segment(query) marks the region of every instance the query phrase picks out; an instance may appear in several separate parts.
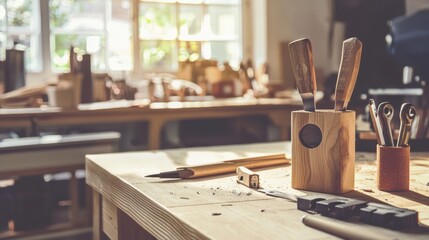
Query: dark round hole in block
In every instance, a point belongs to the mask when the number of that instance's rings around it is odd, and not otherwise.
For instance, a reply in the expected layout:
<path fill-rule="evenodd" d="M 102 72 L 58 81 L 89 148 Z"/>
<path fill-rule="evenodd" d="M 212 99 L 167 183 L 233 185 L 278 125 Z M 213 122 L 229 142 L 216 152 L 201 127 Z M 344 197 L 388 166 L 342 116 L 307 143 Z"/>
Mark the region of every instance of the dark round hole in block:
<path fill-rule="evenodd" d="M 299 137 L 301 144 L 308 148 L 313 148 L 318 147 L 322 140 L 322 133 L 320 129 L 317 125 L 311 124 L 307 124 L 300 130 L 299 135 Z"/>

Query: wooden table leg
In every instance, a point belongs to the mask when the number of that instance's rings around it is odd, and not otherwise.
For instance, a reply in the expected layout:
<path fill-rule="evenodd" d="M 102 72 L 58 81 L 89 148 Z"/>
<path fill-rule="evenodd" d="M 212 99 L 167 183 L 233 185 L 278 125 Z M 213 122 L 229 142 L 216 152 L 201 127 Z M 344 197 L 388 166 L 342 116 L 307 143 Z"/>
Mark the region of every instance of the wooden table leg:
<path fill-rule="evenodd" d="M 148 144 L 149 150 L 156 150 L 160 149 L 161 145 L 161 131 L 164 124 L 164 123 L 165 122 L 160 119 L 151 119 L 153 120 L 149 121 L 149 135 Z"/>
<path fill-rule="evenodd" d="M 71 205 L 70 206 L 70 220 L 73 226 L 77 226 L 79 223 L 78 215 L 79 211 L 79 203 L 78 194 L 79 196 L 78 189 L 78 182 L 76 176 L 75 171 L 71 171 L 71 177 L 69 182 L 70 198 Z"/>
<path fill-rule="evenodd" d="M 291 136 L 290 137 L 291 117 L 291 111 L 287 110 L 284 111 L 280 112 L 271 112 L 270 111 L 269 116 L 273 123 L 280 128 L 280 140 L 290 140 Z"/>
<path fill-rule="evenodd" d="M 107 239 L 107 238 L 103 232 L 102 223 L 102 195 L 97 192 L 93 189 L 93 218 L 92 216 L 93 222 L 93 240 L 102 240 Z"/>

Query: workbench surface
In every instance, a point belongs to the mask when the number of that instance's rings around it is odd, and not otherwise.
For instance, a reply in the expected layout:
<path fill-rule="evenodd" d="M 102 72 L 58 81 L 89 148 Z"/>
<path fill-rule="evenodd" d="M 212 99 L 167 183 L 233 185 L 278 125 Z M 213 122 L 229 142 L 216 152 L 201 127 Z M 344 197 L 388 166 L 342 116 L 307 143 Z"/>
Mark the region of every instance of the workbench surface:
<path fill-rule="evenodd" d="M 86 160 L 87 182 L 93 189 L 94 213 L 94 239 L 100 239 L 105 234 L 112 239 L 136 239 L 151 236 L 161 239 L 195 239 L 331 239 L 333 236 L 308 227 L 301 222 L 301 218 L 308 213 L 296 209 L 296 203 L 282 199 L 270 197 L 237 183 L 235 174 L 230 174 L 190 180 L 181 180 L 149 178 L 143 176 L 160 172 L 173 170 L 178 166 L 202 164 L 218 161 L 281 153 L 290 153 L 290 141 L 270 143 L 206 147 L 171 150 L 88 155 Z M 394 205 L 419 211 L 420 227 L 416 233 L 403 233 L 364 224 L 357 224 L 370 231 L 375 231 L 389 237 L 429 239 L 429 153 L 412 153 L 411 160 L 410 191 L 393 193 L 378 191 L 376 187 L 376 175 L 375 154 L 356 152 L 355 190 L 343 196 Z M 274 167 L 256 171 L 260 176 L 261 187 L 301 195 L 307 192 L 290 188 L 290 179 L 291 167 L 289 166 Z"/>

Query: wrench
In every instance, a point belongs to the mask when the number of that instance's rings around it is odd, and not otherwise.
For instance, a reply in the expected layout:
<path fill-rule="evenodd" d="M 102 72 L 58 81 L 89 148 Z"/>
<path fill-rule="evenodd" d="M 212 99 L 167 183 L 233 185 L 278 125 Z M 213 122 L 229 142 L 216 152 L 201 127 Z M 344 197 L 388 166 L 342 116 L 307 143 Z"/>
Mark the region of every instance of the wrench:
<path fill-rule="evenodd" d="M 399 135 L 397 143 L 397 147 L 407 146 L 410 136 L 411 126 L 414 119 L 416 115 L 416 110 L 414 106 L 412 104 L 408 103 L 404 103 L 401 107 L 400 112 L 400 126 Z"/>
<path fill-rule="evenodd" d="M 394 109 L 393 107 L 390 103 L 386 102 L 382 102 L 378 107 L 377 111 L 377 115 L 380 121 L 381 129 L 382 134 L 385 141 L 385 146 L 394 146 L 393 137 L 391 128 L 390 124 L 394 114 Z"/>

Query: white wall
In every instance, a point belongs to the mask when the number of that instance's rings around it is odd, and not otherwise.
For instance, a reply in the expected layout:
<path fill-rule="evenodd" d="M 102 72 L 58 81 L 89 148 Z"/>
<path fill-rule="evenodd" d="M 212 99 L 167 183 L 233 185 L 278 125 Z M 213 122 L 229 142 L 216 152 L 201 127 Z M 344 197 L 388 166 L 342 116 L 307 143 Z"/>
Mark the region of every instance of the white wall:
<path fill-rule="evenodd" d="M 267 0 L 253 0 L 252 3 L 251 16 L 252 14 L 252 22 L 251 26 L 252 38 L 254 46 L 252 53 L 252 58 L 254 62 L 255 66 L 259 66 L 267 61 L 267 21 Z"/>
<path fill-rule="evenodd" d="M 282 81 L 282 71 L 280 45 L 282 41 L 290 41 L 305 37 L 311 39 L 314 56 L 314 63 L 316 67 L 328 72 L 331 67 L 331 60 L 327 59 L 328 53 L 328 37 L 330 17 L 331 17 L 330 0 L 268 0 L 267 3 L 267 58 L 270 68 L 270 79 Z M 286 86 L 294 87 L 295 79 L 286 79 Z"/>

